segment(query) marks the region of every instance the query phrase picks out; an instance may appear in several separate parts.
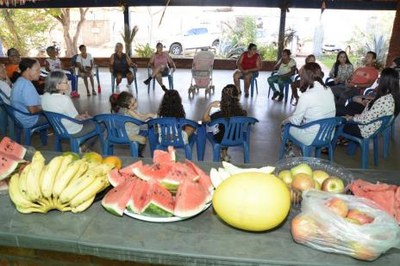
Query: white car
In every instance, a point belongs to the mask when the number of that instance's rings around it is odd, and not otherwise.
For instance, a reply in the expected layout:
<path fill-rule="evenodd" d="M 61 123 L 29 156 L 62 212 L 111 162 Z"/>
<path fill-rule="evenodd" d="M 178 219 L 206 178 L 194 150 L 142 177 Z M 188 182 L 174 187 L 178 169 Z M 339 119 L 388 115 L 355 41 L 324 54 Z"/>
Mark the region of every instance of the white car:
<path fill-rule="evenodd" d="M 343 50 L 341 46 L 337 44 L 332 44 L 328 43 L 330 44 L 324 44 L 322 47 L 322 51 L 323 53 L 328 52 L 338 52 Z"/>
<path fill-rule="evenodd" d="M 192 28 L 187 31 L 182 35 L 177 35 L 173 38 L 167 40 L 161 41 L 163 43 L 164 47 L 168 49 L 170 54 L 176 55 L 180 55 L 184 50 L 200 48 L 208 48 L 212 47 L 217 48 L 220 41 L 219 37 L 219 33 L 212 33 L 206 28 L 203 27 L 199 28 Z"/>

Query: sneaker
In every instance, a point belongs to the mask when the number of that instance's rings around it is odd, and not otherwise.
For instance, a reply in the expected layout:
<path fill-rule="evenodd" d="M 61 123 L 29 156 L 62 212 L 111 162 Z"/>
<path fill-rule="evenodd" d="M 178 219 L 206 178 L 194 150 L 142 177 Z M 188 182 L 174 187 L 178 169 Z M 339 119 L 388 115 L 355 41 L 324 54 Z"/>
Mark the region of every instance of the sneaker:
<path fill-rule="evenodd" d="M 93 96 L 96 96 L 97 94 L 95 90 L 93 90 L 92 93 Z"/>
<path fill-rule="evenodd" d="M 279 96 L 277 100 L 278 102 L 279 100 L 279 102 L 283 100 L 284 96 L 283 94 L 279 94 Z"/>
<path fill-rule="evenodd" d="M 273 94 L 272 98 L 270 99 L 274 100 L 281 94 L 277 91 L 276 90 Z"/>
<path fill-rule="evenodd" d="M 225 157 L 224 155 L 223 161 L 227 162 L 231 162 L 231 156 L 230 155 L 226 155 Z"/>
<path fill-rule="evenodd" d="M 126 86 L 129 91 L 132 92 L 132 85 L 131 84 L 127 84 Z"/>
<path fill-rule="evenodd" d="M 78 92 L 74 91 L 72 91 L 70 95 L 71 98 L 79 98 L 80 96 Z"/>
<path fill-rule="evenodd" d="M 164 92 L 167 92 L 168 90 L 165 85 L 162 85 L 161 87 Z"/>
<path fill-rule="evenodd" d="M 148 77 L 150 78 L 147 78 L 144 82 L 145 85 L 149 85 L 152 78 L 153 77 Z"/>

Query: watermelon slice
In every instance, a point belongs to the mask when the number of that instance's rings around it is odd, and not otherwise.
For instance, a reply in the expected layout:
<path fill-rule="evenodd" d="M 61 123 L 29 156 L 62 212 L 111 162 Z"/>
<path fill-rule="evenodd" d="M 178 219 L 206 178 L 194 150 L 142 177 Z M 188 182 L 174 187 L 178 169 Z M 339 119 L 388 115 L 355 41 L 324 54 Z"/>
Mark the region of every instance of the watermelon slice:
<path fill-rule="evenodd" d="M 142 166 L 143 164 L 141 160 L 130 165 L 118 170 L 119 169 L 114 169 L 108 173 L 108 179 L 110 183 L 113 187 L 116 187 L 124 182 L 129 178 L 133 176 L 134 176 L 134 174 L 133 170 Z"/>
<path fill-rule="evenodd" d="M 169 162 L 171 163 L 155 163 L 152 165 L 143 165 L 134 169 L 133 171 L 136 176 L 146 181 L 151 180 L 162 180 L 169 172 L 173 166 L 173 163 Z"/>
<path fill-rule="evenodd" d="M 20 158 L 16 157 L 12 154 L 4 154 L 6 153 L 0 151 L 0 181 L 10 176 L 18 167 L 21 162 L 23 162 L 25 161 Z"/>
<path fill-rule="evenodd" d="M 8 137 L 4 137 L 0 143 L 0 152 L 1 152 L 8 155 L 12 155 L 17 158 L 19 159 L 23 159 L 26 153 L 26 148 L 16 142 L 12 140 Z"/>
<path fill-rule="evenodd" d="M 172 146 L 168 147 L 168 151 L 160 150 L 154 150 L 153 158 L 153 162 L 156 163 L 157 163 L 176 162 L 176 155 L 175 150 Z"/>
<path fill-rule="evenodd" d="M 197 214 L 203 210 L 205 206 L 208 201 L 208 194 L 209 194 L 201 184 L 189 178 L 187 178 L 179 187 L 177 192 L 175 204 L 174 215 L 180 217 L 190 217 Z"/>
<path fill-rule="evenodd" d="M 140 214 L 142 211 L 145 205 L 150 188 L 150 184 L 147 182 L 139 178 L 135 178 L 134 183 L 134 188 L 132 192 L 131 196 L 127 204 L 127 209 L 133 212 Z"/>
<path fill-rule="evenodd" d="M 175 203 L 174 199 L 169 191 L 158 183 L 154 181 L 150 181 L 151 187 L 147 195 L 146 201 L 143 208 L 141 214 L 150 216 L 169 217 L 173 216 Z"/>
<path fill-rule="evenodd" d="M 200 168 L 192 162 L 188 160 L 185 160 L 185 164 L 189 167 L 199 176 L 199 180 L 198 181 L 204 188 L 208 193 L 207 198 L 207 202 L 211 201 L 212 197 L 212 194 L 214 190 L 214 188 L 211 182 L 210 176 L 208 175 Z"/>
<path fill-rule="evenodd" d="M 196 177 L 196 173 L 189 167 L 185 164 L 178 162 L 177 162 L 172 165 L 171 169 L 165 177 L 161 180 L 160 179 L 160 184 L 169 190 L 172 194 L 176 193 L 180 184 L 187 178 L 192 178 Z"/>
<path fill-rule="evenodd" d="M 102 206 L 109 212 L 113 214 L 118 216 L 122 216 L 128 202 L 131 197 L 134 186 L 134 179 L 137 179 L 133 177 L 130 178 L 128 178 L 125 182 L 121 184 L 109 191 L 107 193 L 102 200 Z"/>

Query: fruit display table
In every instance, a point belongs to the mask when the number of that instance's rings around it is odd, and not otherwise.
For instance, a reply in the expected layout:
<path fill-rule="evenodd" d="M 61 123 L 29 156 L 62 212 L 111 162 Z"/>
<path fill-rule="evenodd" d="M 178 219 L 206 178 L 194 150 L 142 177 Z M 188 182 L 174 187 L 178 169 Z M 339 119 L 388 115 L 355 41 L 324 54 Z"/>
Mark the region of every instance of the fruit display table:
<path fill-rule="evenodd" d="M 292 240 L 289 222 L 296 212 L 292 211 L 286 221 L 279 227 L 269 232 L 255 233 L 238 230 L 223 223 L 213 211 L 212 207 L 197 216 L 187 220 L 173 223 L 153 223 L 140 221 L 127 216 L 119 217 L 111 215 L 102 208 L 100 202 L 96 202 L 85 212 L 77 214 L 66 212 L 52 211 L 46 214 L 19 214 L 6 194 L 1 194 L 0 199 L 0 246 L 7 247 L 22 248 L 62 252 L 81 255 L 90 255 L 103 258 L 124 261 L 134 261 L 148 263 L 174 265 L 269 265 L 273 264 L 290 265 L 399 265 L 400 257 L 400 251 L 392 249 L 375 261 L 368 263 L 356 260 L 347 256 L 321 252 L 296 243 Z M 374 181 L 378 180 L 383 182 L 394 183 L 399 173 L 385 171 L 363 170 L 353 170 L 355 176 Z M 213 163 L 198 163 L 206 172 L 219 164 Z M 125 165 L 133 161 L 125 158 Z"/>

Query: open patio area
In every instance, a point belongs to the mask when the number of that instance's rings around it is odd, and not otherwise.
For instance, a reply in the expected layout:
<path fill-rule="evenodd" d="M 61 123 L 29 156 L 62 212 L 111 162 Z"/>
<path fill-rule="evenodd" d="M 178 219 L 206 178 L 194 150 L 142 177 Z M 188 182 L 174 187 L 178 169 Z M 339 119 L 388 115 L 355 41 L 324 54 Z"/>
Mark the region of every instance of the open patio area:
<path fill-rule="evenodd" d="M 250 162 L 272 165 L 278 160 L 278 151 L 280 144 L 280 129 L 281 121 L 291 114 L 296 108 L 289 103 L 273 101 L 267 97 L 268 91 L 267 78 L 271 72 L 261 72 L 258 81 L 258 92 L 253 97 L 245 98 L 242 94 L 241 101 L 244 108 L 248 110 L 248 115 L 256 118 L 260 121 L 253 128 L 251 137 Z M 188 98 L 188 91 L 191 81 L 191 74 L 190 69 L 178 69 L 174 75 L 174 86 L 181 94 L 187 118 L 197 121 L 201 120 L 202 116 L 207 105 L 212 101 L 220 99 L 222 88 L 227 84 L 232 82 L 232 70 L 214 70 L 213 77 L 213 82 L 216 92 L 209 97 L 205 97 L 205 90 L 201 89 L 193 99 Z M 87 112 L 92 115 L 110 112 L 109 96 L 111 95 L 111 78 L 107 68 L 100 68 L 100 79 L 102 92 L 96 96 L 87 97 L 85 88 L 82 79 L 79 79 L 79 91 L 82 97 L 73 99 L 79 112 Z M 163 93 L 157 83 L 156 88 L 148 94 L 147 86 L 142 83 L 147 77 L 147 69 L 139 68 L 137 73 L 138 85 L 138 94 L 139 112 L 157 112 Z M 396 170 L 399 156 L 399 123 L 397 119 L 395 134 L 391 141 L 389 158 L 384 160 L 382 154 L 382 138 L 380 142 L 379 161 L 378 167 L 373 165 L 372 143 L 370 149 L 370 158 L 369 168 L 374 169 Z M 359 148 L 355 156 L 346 155 L 346 147 L 338 145 L 335 151 L 334 161 L 348 168 L 360 168 L 361 162 Z M 34 136 L 32 142 L 34 147 L 40 150 L 53 150 L 53 136 L 49 136 L 49 144 L 42 147 L 38 136 Z M 233 163 L 243 164 L 243 154 L 241 148 L 229 148 Z M 122 146 L 116 148 L 114 154 L 122 156 L 129 156 L 129 148 Z M 205 161 L 212 161 L 212 154 L 211 145 L 207 142 L 205 154 Z M 143 155 L 148 158 L 150 154 L 148 144 Z M 121 91 L 126 89 L 126 78 L 121 83 Z M 181 158 L 185 157 L 183 151 L 179 151 L 177 155 Z M 63 146 L 64 150 L 69 150 L 69 143 Z M 95 147 L 95 151 L 100 152 L 100 147 Z M 327 159 L 327 155 L 322 154 L 322 158 Z M 194 150 L 194 160 L 197 158 Z"/>

